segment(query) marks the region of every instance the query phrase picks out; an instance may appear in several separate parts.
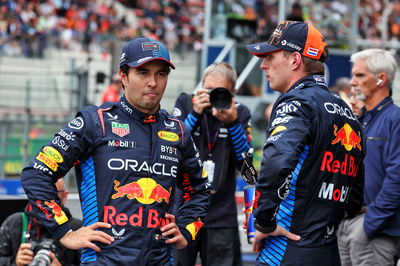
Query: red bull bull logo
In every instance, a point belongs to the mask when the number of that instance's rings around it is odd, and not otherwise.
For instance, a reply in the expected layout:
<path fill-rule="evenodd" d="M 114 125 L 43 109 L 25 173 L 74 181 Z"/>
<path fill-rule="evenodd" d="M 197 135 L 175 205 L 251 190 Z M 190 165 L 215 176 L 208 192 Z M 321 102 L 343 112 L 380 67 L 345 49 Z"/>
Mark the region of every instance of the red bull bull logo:
<path fill-rule="evenodd" d="M 125 196 L 129 199 L 134 199 L 139 197 L 143 197 L 143 193 L 142 188 L 136 183 L 138 182 L 132 182 L 122 186 L 118 186 L 120 185 L 120 182 L 116 180 L 114 180 L 114 190 L 118 191 L 110 197 L 113 199 L 116 199 Z"/>
<path fill-rule="evenodd" d="M 114 189 L 116 192 L 110 197 L 113 199 L 121 198 L 125 196 L 130 200 L 135 199 L 139 202 L 143 204 L 151 204 L 155 202 L 161 203 L 163 200 L 167 203 L 169 203 L 170 196 L 172 189 L 172 187 L 169 188 L 169 191 L 165 189 L 159 184 L 156 183 L 153 179 L 149 178 L 141 178 L 136 181 L 127 184 L 120 187 L 120 181 L 114 180 Z"/>
<path fill-rule="evenodd" d="M 358 148 L 361 152 L 362 149 L 360 144 L 361 142 L 361 137 L 360 132 L 359 130 L 358 134 L 354 131 L 348 123 L 345 123 L 343 127 L 342 128 L 338 130 L 338 126 L 334 125 L 334 131 L 335 139 L 330 143 L 332 144 L 336 144 L 340 142 L 344 147 L 348 152 L 354 148 Z"/>
<path fill-rule="evenodd" d="M 68 221 L 68 219 L 64 212 L 58 204 L 53 200 L 51 201 L 45 201 L 45 203 L 48 207 L 52 209 L 52 213 L 54 214 L 54 218 L 59 225 L 60 223 L 60 225 Z"/>
<path fill-rule="evenodd" d="M 198 221 L 193 222 L 187 225 L 186 228 L 190 233 L 192 237 L 192 240 L 195 240 L 198 233 L 201 228 L 204 224 L 201 220 L 202 219 L 198 218 Z"/>
<path fill-rule="evenodd" d="M 158 184 L 152 189 L 149 199 L 152 199 L 160 203 L 163 199 L 167 203 L 169 203 L 169 198 L 171 193 L 172 187 L 170 187 L 169 192 L 162 187 L 161 185 Z"/>

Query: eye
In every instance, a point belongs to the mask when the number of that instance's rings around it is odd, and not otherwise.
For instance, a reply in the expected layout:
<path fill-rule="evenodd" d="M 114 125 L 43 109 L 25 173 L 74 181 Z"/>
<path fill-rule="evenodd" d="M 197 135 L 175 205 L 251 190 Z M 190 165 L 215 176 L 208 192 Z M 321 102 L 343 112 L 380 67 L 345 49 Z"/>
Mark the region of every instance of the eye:
<path fill-rule="evenodd" d="M 160 77 L 166 77 L 167 76 L 167 72 L 163 71 L 162 72 L 158 72 L 157 75 Z"/>

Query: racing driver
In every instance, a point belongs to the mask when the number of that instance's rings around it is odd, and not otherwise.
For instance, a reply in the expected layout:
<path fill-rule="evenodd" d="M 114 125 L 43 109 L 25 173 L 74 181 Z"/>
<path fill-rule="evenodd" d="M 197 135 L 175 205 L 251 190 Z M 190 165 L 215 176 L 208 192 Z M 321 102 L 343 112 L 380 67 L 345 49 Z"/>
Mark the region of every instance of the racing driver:
<path fill-rule="evenodd" d="M 160 101 L 166 87 L 170 68 L 176 69 L 170 61 L 169 53 L 163 44 L 153 39 L 140 37 L 130 41 L 123 47 L 120 60 L 119 73 L 124 90 L 124 96 L 116 103 L 106 103 L 101 106 L 88 106 L 81 109 L 73 120 L 59 130 L 52 140 L 37 153 L 22 173 L 21 181 L 36 215 L 54 236 L 66 247 L 72 249 L 82 249 L 81 263 L 85 265 L 171 265 L 173 261 L 171 254 L 172 247 L 182 248 L 195 239 L 206 215 L 209 201 L 210 188 L 206 172 L 202 172 L 202 164 L 188 128 L 184 124 L 160 108 Z M 57 179 L 65 175 L 74 165 L 75 167 L 83 217 L 83 227 L 72 232 L 68 219 L 62 210 L 55 186 Z M 176 189 L 183 190 L 182 196 L 179 200 L 180 208 L 177 217 L 171 214 Z"/>

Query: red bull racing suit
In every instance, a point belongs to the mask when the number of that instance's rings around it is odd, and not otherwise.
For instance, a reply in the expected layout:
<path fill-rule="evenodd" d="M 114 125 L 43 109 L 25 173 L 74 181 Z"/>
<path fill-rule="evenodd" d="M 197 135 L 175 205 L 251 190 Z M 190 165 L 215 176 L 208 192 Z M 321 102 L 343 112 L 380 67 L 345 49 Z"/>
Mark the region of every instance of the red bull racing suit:
<path fill-rule="evenodd" d="M 172 263 L 170 246 L 159 240 L 159 228 L 166 225 L 165 214 L 171 212 L 176 188 L 182 190 L 182 203 L 177 219 L 177 223 L 182 233 L 188 242 L 193 240 L 201 226 L 206 215 L 209 199 L 209 185 L 206 174 L 202 172 L 202 163 L 199 159 L 198 151 L 192 140 L 189 129 L 181 122 L 161 109 L 153 115 L 148 115 L 136 110 L 123 96 L 118 103 L 107 103 L 99 107 L 91 106 L 81 109 L 75 118 L 60 130 L 48 144 L 44 146 L 23 171 L 21 181 L 30 201 L 35 208 L 36 215 L 41 218 L 48 229 L 58 239 L 65 235 L 70 229 L 68 220 L 60 208 L 54 183 L 58 177 L 64 176 L 71 167 L 75 166 L 83 216 L 83 225 L 87 226 L 99 221 L 110 223 L 113 227 L 99 229 L 114 237 L 115 241 L 110 245 L 97 243 L 103 252 L 98 253 L 86 247 L 82 251 L 82 265 L 168 265 Z"/>
<path fill-rule="evenodd" d="M 335 232 L 343 216 L 355 216 L 362 206 L 363 198 L 364 171 L 363 167 L 364 149 L 362 133 L 357 119 L 345 102 L 328 91 L 323 76 L 317 75 L 310 75 L 298 81 L 284 94 L 279 97 L 274 105 L 265 145 L 259 178 L 257 182 L 254 209 L 256 224 L 262 230 L 272 232 L 278 224 L 291 232 L 301 236 L 301 240 L 296 242 L 281 236 L 267 237 L 263 242 L 263 247 L 258 257 L 258 263 L 264 265 L 335 265 L 332 261 L 340 262 L 337 248 Z M 318 251 L 308 257 L 311 250 Z"/>

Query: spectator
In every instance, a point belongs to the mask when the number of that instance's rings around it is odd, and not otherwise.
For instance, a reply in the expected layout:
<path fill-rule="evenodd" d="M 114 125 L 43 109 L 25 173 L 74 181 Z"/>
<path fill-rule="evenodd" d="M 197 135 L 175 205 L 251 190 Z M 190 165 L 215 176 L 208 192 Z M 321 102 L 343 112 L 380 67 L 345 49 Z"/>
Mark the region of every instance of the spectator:
<path fill-rule="evenodd" d="M 116 102 L 119 100 L 122 87 L 121 81 L 119 75 L 120 74 L 115 74 L 112 78 L 111 82 L 102 95 L 102 99 L 101 101 L 102 103 L 109 102 Z"/>
<path fill-rule="evenodd" d="M 67 266 L 74 265 L 80 265 L 80 251 L 68 249 L 61 245 L 58 241 L 54 240 L 52 236 L 39 220 L 33 215 L 32 206 L 29 203 L 23 212 L 14 213 L 5 220 L 0 229 L 0 265 L 8 266 L 9 265 L 27 265 L 31 263 L 34 257 L 33 246 L 37 246 L 47 240 L 51 243 L 54 242 L 56 248 L 55 253 L 51 252 L 51 257 L 53 261 L 52 265 L 63 265 Z M 61 202 L 61 207 L 64 212 L 70 221 L 72 230 L 76 230 L 82 226 L 81 221 L 72 217 L 70 211 L 64 206 L 68 197 L 68 190 L 66 189 L 62 178 L 55 183 L 58 196 Z M 25 219 L 27 223 L 23 223 Z"/>
<path fill-rule="evenodd" d="M 350 101 L 350 106 L 354 114 L 359 118 L 362 114 L 362 109 L 364 106 L 364 102 L 363 102 L 365 99 L 364 95 L 362 94 L 359 88 L 353 87 L 351 89 L 349 101 Z"/>
<path fill-rule="evenodd" d="M 334 87 L 329 90 L 335 93 L 340 97 L 350 106 L 350 101 L 349 97 L 351 92 L 351 87 L 349 83 L 350 81 L 350 79 L 346 77 L 341 77 L 336 80 Z"/>
<path fill-rule="evenodd" d="M 296 2 L 292 4 L 292 10 L 290 14 L 287 16 L 287 20 L 292 21 L 304 21 L 302 7 L 300 3 Z"/>
<path fill-rule="evenodd" d="M 358 213 L 362 205 L 363 169 L 362 161 L 364 148 L 361 133 L 361 127 L 347 105 L 338 97 L 333 96 L 329 91 L 324 80 L 324 62 L 328 57 L 328 48 L 322 34 L 309 23 L 286 21 L 282 21 L 267 42 L 249 45 L 247 49 L 256 56 L 263 58 L 261 67 L 273 90 L 283 93 L 274 104 L 263 153 L 260 173 L 256 186 L 254 206 L 255 227 L 256 231 L 253 244 L 253 251 L 260 252 L 256 262 L 260 265 L 334 265 L 340 265 L 340 261 L 335 230 L 341 219 L 346 215 L 353 216 Z M 350 146 L 346 140 L 351 131 L 354 141 Z"/>
<path fill-rule="evenodd" d="M 21 182 L 33 207 L 33 211 L 53 235 L 65 246 L 71 249 L 82 249 L 82 264 L 89 265 L 166 265 L 170 263 L 171 255 L 171 247 L 182 248 L 195 239 L 206 215 L 209 198 L 209 186 L 206 173 L 202 173 L 202 166 L 197 149 L 192 140 L 188 127 L 165 111 L 160 109 L 160 102 L 167 84 L 170 68 L 176 68 L 170 61 L 169 52 L 162 43 L 152 39 L 140 37 L 129 41 L 122 49 L 119 66 L 119 75 L 124 88 L 124 96 L 116 103 L 106 103 L 99 107 L 95 106 L 84 107 L 77 113 L 76 118 L 63 127 L 49 143 L 48 142 L 22 171 Z M 83 228 L 73 231 L 67 218 L 57 207 L 59 203 L 54 185 L 57 178 L 68 172 L 75 165 L 83 215 Z M 172 212 L 174 195 L 177 189 L 184 191 L 179 213 L 176 219 Z"/>
<path fill-rule="evenodd" d="M 236 71 L 226 62 L 212 64 L 205 69 L 202 81 L 202 87 L 192 96 L 184 93 L 180 95 L 175 104 L 174 115 L 185 122 L 189 126 L 193 138 L 200 151 L 200 158 L 203 162 L 204 168 L 209 173 L 209 180 L 212 184 L 213 189 L 208 214 L 206 218 L 204 227 L 200 230 L 198 239 L 184 249 L 174 251 L 176 265 L 195 265 L 198 252 L 203 265 L 241 265 L 240 239 L 238 233 L 237 210 L 235 199 L 236 179 L 236 169 L 240 169 L 243 162 L 242 153 L 246 152 L 251 148 L 250 127 L 250 110 L 244 105 L 236 102 L 233 97 L 226 109 L 216 109 L 210 102 L 210 93 L 217 88 L 224 88 L 234 95 L 237 76 Z"/>
<path fill-rule="evenodd" d="M 352 219 L 346 219 L 340 224 L 338 232 L 340 253 L 342 265 L 394 265 L 394 258 L 400 247 L 400 117 L 400 108 L 394 104 L 391 96 L 393 84 L 397 68 L 396 60 L 389 52 L 381 49 L 368 49 L 356 53 L 351 56 L 352 68 L 352 77 L 350 85 L 360 91 L 365 105 L 360 121 L 366 136 L 367 153 L 364 161 L 365 169 L 364 205 L 358 216 Z"/>

